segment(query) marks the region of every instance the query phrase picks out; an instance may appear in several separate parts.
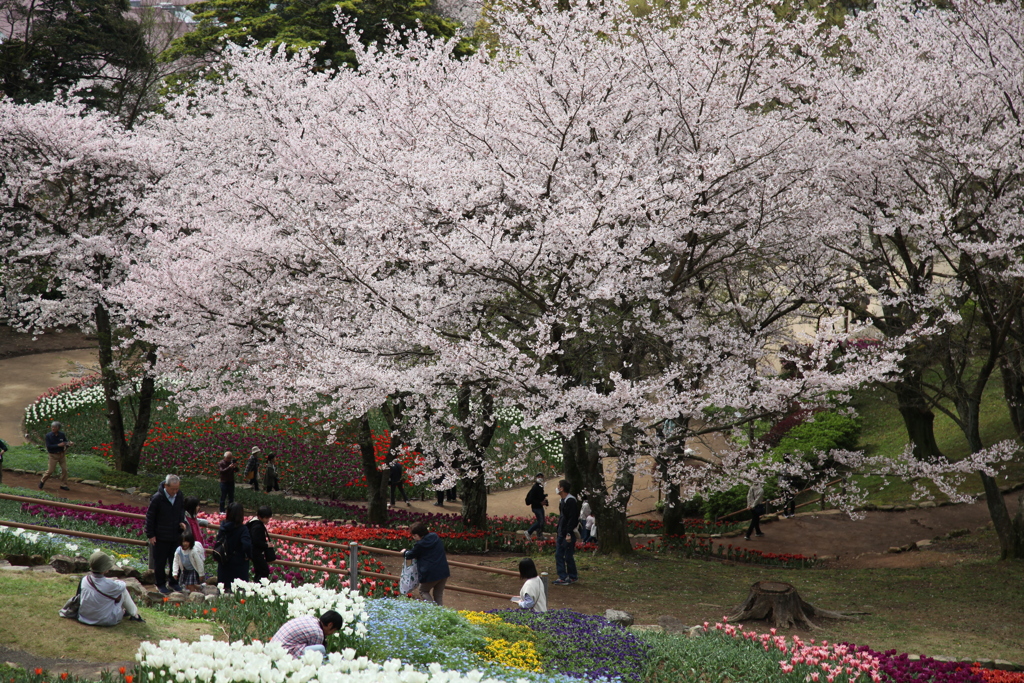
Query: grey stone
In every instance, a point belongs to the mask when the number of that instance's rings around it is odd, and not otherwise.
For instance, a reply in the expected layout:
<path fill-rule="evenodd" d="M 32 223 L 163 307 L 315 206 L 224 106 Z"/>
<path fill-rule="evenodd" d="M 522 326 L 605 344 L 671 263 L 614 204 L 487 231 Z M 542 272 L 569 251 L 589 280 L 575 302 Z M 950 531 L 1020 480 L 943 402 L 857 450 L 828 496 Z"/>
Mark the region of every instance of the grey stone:
<path fill-rule="evenodd" d="M 687 630 L 689 628 L 676 617 L 669 615 L 663 615 L 658 618 L 658 624 L 663 628 L 666 633 L 681 633 Z"/>
<path fill-rule="evenodd" d="M 0 570 L 7 571 L 30 571 L 30 567 L 26 565 L 13 565 L 9 563 L 6 563 L 5 566 L 0 566 Z"/>
<path fill-rule="evenodd" d="M 192 592 L 188 594 L 187 603 L 204 603 L 206 599 L 206 595 L 201 592 Z"/>
<path fill-rule="evenodd" d="M 28 555 L 11 553 L 6 555 L 6 559 L 11 565 L 20 566 L 28 566 L 30 563 Z"/>
<path fill-rule="evenodd" d="M 122 568 L 116 566 L 109 570 L 104 575 L 109 578 L 122 579 L 127 575 L 126 571 Z"/>
<path fill-rule="evenodd" d="M 926 548 L 932 545 L 932 541 L 927 539 L 918 541 L 915 545 L 919 549 Z"/>
<path fill-rule="evenodd" d="M 937 507 L 937 504 L 933 501 L 926 501 L 919 504 L 919 508 L 925 509 L 928 508 L 933 508 Z"/>
<path fill-rule="evenodd" d="M 155 585 L 155 571 L 151 569 L 147 569 L 142 575 L 140 579 L 143 584 L 150 585 Z"/>
<path fill-rule="evenodd" d="M 97 486 L 101 485 L 101 482 L 97 480 L 83 480 L 81 483 L 85 485 Z"/>
<path fill-rule="evenodd" d="M 921 657 L 920 655 L 913 654 L 909 654 L 911 655 L 908 655 L 908 660 L 911 661 L 920 661 Z"/>
<path fill-rule="evenodd" d="M 168 604 L 181 604 L 186 602 L 188 595 L 182 592 L 174 592 L 166 596 Z"/>
<path fill-rule="evenodd" d="M 88 561 L 85 557 L 81 556 L 76 556 L 74 559 L 74 573 L 84 573 L 89 571 Z"/>
<path fill-rule="evenodd" d="M 51 557 L 50 566 L 54 568 L 57 573 L 64 574 L 70 574 L 75 572 L 75 562 L 74 558 L 61 554 L 57 554 Z"/>
<path fill-rule="evenodd" d="M 631 626 L 634 622 L 633 616 L 627 612 L 621 610 L 607 609 L 604 616 L 609 621 L 624 627 Z"/>
<path fill-rule="evenodd" d="M 952 539 L 968 535 L 971 533 L 969 529 L 965 528 L 960 529 L 955 529 L 950 531 L 945 537 Z"/>
<path fill-rule="evenodd" d="M 221 593 L 219 587 L 215 585 L 206 585 L 202 587 L 201 592 L 205 595 L 209 596 L 218 597 Z"/>
<path fill-rule="evenodd" d="M 158 591 L 148 591 L 145 595 L 145 601 L 148 606 L 150 606 L 163 603 L 164 595 Z"/>
<path fill-rule="evenodd" d="M 33 572 L 44 573 L 56 573 L 56 569 L 49 565 L 36 565 L 30 568 Z"/>
<path fill-rule="evenodd" d="M 698 625 L 691 627 L 688 631 L 688 637 L 693 638 L 699 637 L 705 634 L 704 626 Z"/>
<path fill-rule="evenodd" d="M 890 546 L 887 552 L 889 553 L 893 553 L 894 554 L 903 552 L 903 548 L 902 548 L 898 546 Z"/>
<path fill-rule="evenodd" d="M 140 581 L 134 578 L 127 577 L 123 580 L 129 593 L 136 604 L 142 604 L 145 600 L 147 591 Z"/>
<path fill-rule="evenodd" d="M 1016 671 L 1020 670 L 1024 667 L 1005 660 L 1000 659 L 996 659 L 993 664 L 993 668 L 998 670 L 1011 671 Z"/>
<path fill-rule="evenodd" d="M 212 603 L 217 601 L 219 599 L 218 596 L 212 595 L 206 595 L 205 598 L 206 602 Z"/>
<path fill-rule="evenodd" d="M 40 554 L 31 554 L 28 559 L 28 565 L 34 566 L 46 564 L 45 558 Z"/>
<path fill-rule="evenodd" d="M 894 505 L 888 504 L 886 505 L 879 505 L 877 506 L 877 510 L 882 511 L 893 511 L 894 509 Z"/>

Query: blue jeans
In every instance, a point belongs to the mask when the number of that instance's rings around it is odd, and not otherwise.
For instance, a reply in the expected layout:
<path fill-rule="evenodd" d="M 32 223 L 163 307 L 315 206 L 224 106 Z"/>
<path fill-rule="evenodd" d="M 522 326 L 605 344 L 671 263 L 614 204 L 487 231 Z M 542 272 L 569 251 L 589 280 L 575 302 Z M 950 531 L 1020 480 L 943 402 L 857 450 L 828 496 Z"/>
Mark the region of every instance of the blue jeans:
<path fill-rule="evenodd" d="M 560 580 L 578 580 L 578 573 L 574 557 L 575 546 L 576 538 L 574 533 L 568 534 L 572 540 L 566 541 L 566 534 L 557 531 L 555 559 L 556 561 L 556 570 Z"/>
<path fill-rule="evenodd" d="M 220 482 L 220 493 L 221 491 L 219 507 L 222 514 L 226 511 L 226 504 L 230 504 L 234 502 L 235 482 L 228 483 Z"/>
<path fill-rule="evenodd" d="M 545 515 L 543 506 L 531 506 L 531 509 L 535 515 L 536 521 L 528 528 L 527 533 L 528 536 L 536 531 L 538 534 L 538 540 L 541 538 L 544 532 L 545 522 Z"/>

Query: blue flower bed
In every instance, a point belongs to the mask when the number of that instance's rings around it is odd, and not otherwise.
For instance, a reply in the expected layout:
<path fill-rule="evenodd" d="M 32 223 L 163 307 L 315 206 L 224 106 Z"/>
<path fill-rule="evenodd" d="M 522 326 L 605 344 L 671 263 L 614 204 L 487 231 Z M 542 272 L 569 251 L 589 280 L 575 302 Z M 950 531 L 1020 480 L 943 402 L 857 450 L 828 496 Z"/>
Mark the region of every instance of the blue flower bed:
<path fill-rule="evenodd" d="M 569 677 L 591 681 L 600 678 L 619 679 L 627 683 L 640 683 L 651 650 L 649 646 L 635 635 L 599 616 L 586 615 L 565 609 L 540 614 L 523 610 L 492 610 L 508 623 L 522 625 L 548 634 L 553 651 L 545 663 Z"/>

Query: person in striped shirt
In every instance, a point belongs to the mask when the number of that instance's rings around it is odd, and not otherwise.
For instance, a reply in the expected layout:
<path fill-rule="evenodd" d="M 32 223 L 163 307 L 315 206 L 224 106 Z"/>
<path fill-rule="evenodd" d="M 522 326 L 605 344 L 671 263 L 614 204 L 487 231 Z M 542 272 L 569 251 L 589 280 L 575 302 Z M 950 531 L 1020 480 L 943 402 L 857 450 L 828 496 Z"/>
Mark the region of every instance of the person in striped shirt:
<path fill-rule="evenodd" d="M 344 623 L 342 617 L 335 611 L 331 610 L 324 613 L 318 618 L 311 616 L 304 616 L 292 619 L 282 625 L 270 641 L 280 643 L 294 658 L 301 658 L 305 652 L 316 651 L 326 656 L 325 642 L 327 637 L 340 630 Z"/>

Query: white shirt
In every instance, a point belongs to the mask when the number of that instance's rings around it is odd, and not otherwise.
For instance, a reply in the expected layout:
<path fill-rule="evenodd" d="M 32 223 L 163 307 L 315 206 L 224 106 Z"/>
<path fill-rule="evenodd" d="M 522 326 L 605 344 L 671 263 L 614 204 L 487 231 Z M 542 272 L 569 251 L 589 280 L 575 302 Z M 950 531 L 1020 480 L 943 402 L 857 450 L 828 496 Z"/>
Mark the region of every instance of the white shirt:
<path fill-rule="evenodd" d="M 126 586 L 124 582 L 93 573 L 84 576 L 81 581 L 81 591 L 78 621 L 87 625 L 112 626 L 120 623 L 125 613 L 125 606 Z"/>
<path fill-rule="evenodd" d="M 202 579 L 205 574 L 204 570 L 205 552 L 204 547 L 199 543 L 195 543 L 191 550 L 185 551 L 182 547 L 178 547 L 175 552 L 173 561 L 172 572 L 172 576 L 180 576 L 183 570 L 194 569 Z M 185 566 L 189 564 L 192 566 Z"/>
<path fill-rule="evenodd" d="M 538 576 L 527 580 L 524 584 L 520 592 L 520 597 L 524 598 L 528 595 L 534 599 L 533 612 L 544 613 L 548 611 L 545 591 L 542 579 Z"/>

